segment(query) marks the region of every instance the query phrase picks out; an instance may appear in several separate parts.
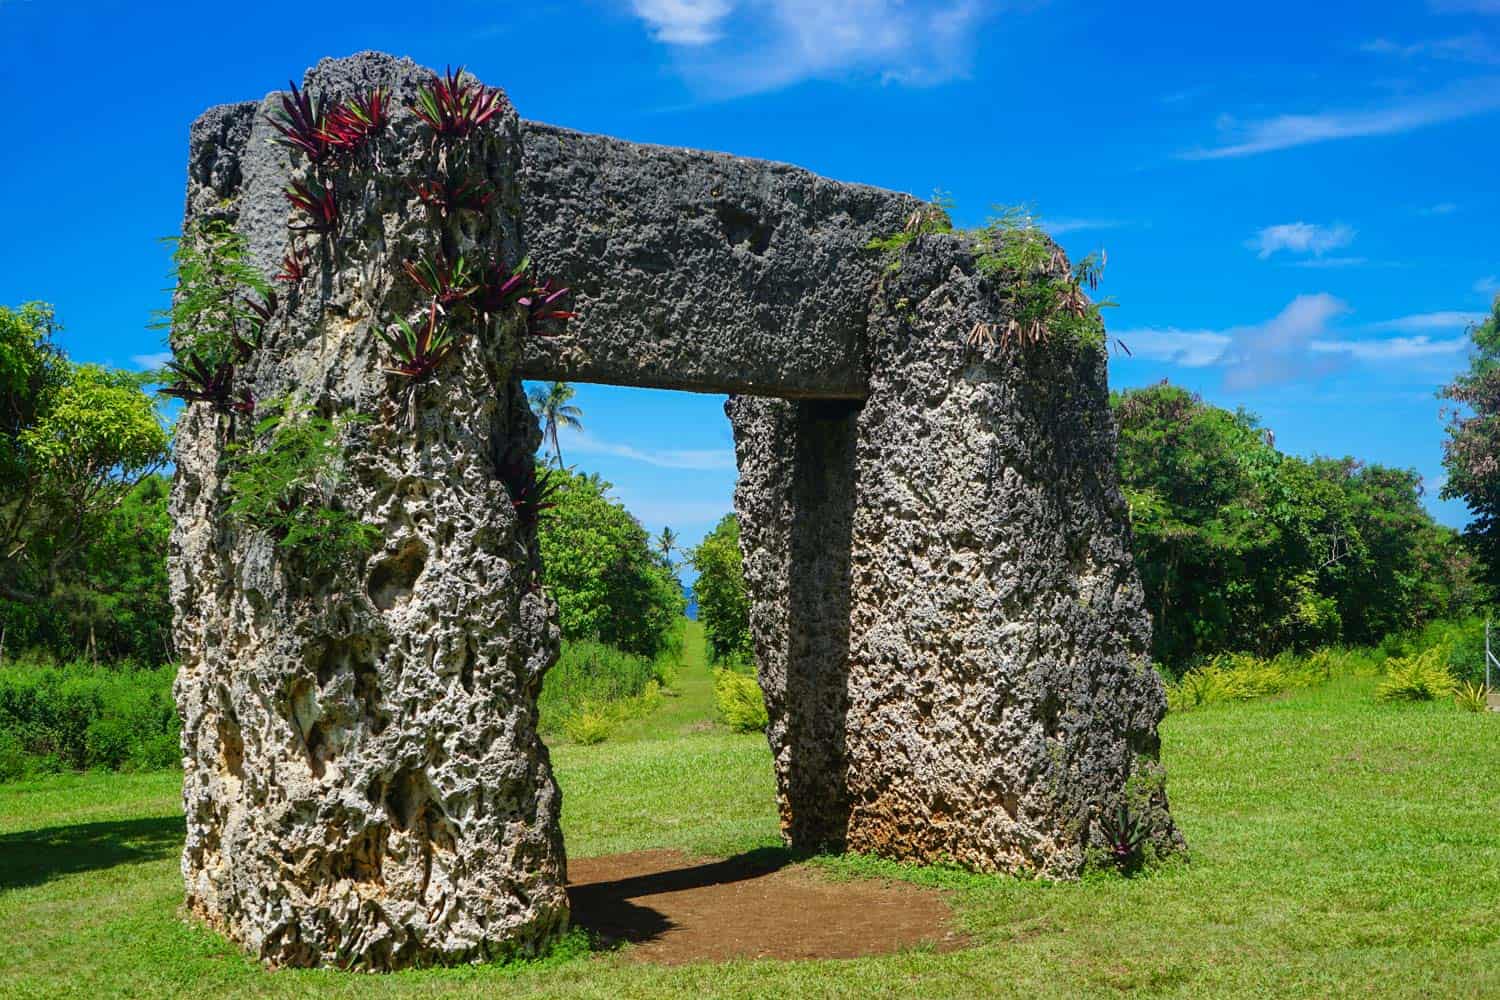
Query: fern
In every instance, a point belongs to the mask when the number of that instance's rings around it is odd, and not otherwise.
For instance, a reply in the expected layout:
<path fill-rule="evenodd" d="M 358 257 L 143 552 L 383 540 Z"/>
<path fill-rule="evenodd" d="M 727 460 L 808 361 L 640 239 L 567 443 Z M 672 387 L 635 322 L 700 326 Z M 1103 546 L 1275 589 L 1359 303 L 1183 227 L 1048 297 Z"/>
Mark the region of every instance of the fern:
<path fill-rule="evenodd" d="M 268 533 L 282 551 L 301 559 L 313 572 L 333 572 L 370 552 L 380 539 L 378 530 L 332 505 L 332 497 L 344 474 L 340 439 L 347 428 L 367 418 L 345 414 L 330 420 L 297 408 L 292 402 L 276 401 L 262 407 L 270 413 L 258 422 L 253 435 L 265 444 L 259 449 L 244 445 L 230 446 L 227 483 L 232 497 L 227 513 L 232 521 Z"/>

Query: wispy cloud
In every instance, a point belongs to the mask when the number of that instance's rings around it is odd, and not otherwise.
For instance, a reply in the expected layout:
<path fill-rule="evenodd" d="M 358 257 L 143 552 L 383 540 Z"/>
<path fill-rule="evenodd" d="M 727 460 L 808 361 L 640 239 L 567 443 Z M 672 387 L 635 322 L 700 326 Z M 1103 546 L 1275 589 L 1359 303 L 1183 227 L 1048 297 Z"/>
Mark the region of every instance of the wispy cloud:
<path fill-rule="evenodd" d="M 1424 216 L 1443 216 L 1452 214 L 1457 210 L 1458 206 L 1452 202 L 1442 202 L 1424 207 L 1418 209 L 1418 214 Z"/>
<path fill-rule="evenodd" d="M 1174 328 L 1155 329 L 1144 328 L 1110 332 L 1125 344 L 1131 358 L 1161 361 L 1189 368 L 1207 367 L 1217 362 L 1232 339 L 1226 334 L 1208 330 L 1182 330 Z"/>
<path fill-rule="evenodd" d="M 647 23 L 655 40 L 668 44 L 683 45 L 707 45 L 721 38 L 721 24 L 734 8 L 731 0 L 633 0 L 632 7 L 637 16 Z"/>
<path fill-rule="evenodd" d="M 169 350 L 163 352 L 132 355 L 131 360 L 138 368 L 149 371 L 163 367 L 173 356 Z"/>
<path fill-rule="evenodd" d="M 1413 315 L 1366 325 L 1360 333 L 1398 332 L 1411 335 L 1390 337 L 1360 336 L 1334 328 L 1351 311 L 1344 302 L 1326 293 L 1300 295 L 1276 316 L 1264 322 L 1221 330 L 1142 329 L 1115 331 L 1135 358 L 1159 361 L 1190 368 L 1222 367 L 1226 388 L 1253 389 L 1294 381 L 1313 380 L 1337 371 L 1354 362 L 1370 364 L 1409 362 L 1420 359 L 1451 357 L 1462 353 L 1469 343 L 1464 335 L 1435 338 L 1430 333 L 1463 330 L 1475 314 L 1459 312 L 1439 312 Z"/>
<path fill-rule="evenodd" d="M 1457 36 L 1406 43 L 1396 42 L 1386 38 L 1375 39 L 1361 45 L 1361 50 L 1368 53 L 1408 59 L 1424 58 L 1487 64 L 1500 64 L 1500 50 L 1490 38 L 1477 32 Z"/>
<path fill-rule="evenodd" d="M 1313 352 L 1343 354 L 1364 362 L 1386 362 L 1456 354 L 1463 352 L 1468 344 L 1467 338 L 1463 337 L 1435 340 L 1425 336 L 1361 340 L 1351 339 L 1319 340 L 1311 342 L 1310 347 Z"/>
<path fill-rule="evenodd" d="M 1500 14 L 1500 0 L 1429 0 L 1429 7 L 1433 10 L 1440 13 L 1475 13 Z"/>
<path fill-rule="evenodd" d="M 1425 313 L 1414 314 L 1369 324 L 1368 330 L 1384 332 L 1425 332 L 1451 330 L 1463 330 L 1476 323 L 1484 321 L 1485 314 L 1475 312 L 1457 311 L 1437 311 Z"/>
<path fill-rule="evenodd" d="M 1342 223 L 1327 225 L 1311 224 L 1301 221 L 1292 223 L 1269 226 L 1261 229 L 1245 244 L 1248 248 L 1256 251 L 1259 258 L 1266 259 L 1281 251 L 1286 251 L 1296 254 L 1310 254 L 1320 257 L 1329 251 L 1351 245 L 1357 232 L 1351 227 Z"/>
<path fill-rule="evenodd" d="M 1287 114 L 1244 122 L 1225 115 L 1220 121 L 1225 138 L 1220 145 L 1182 152 L 1179 158 L 1197 160 L 1244 157 L 1311 144 L 1345 139 L 1397 134 L 1500 110 L 1500 78 L 1489 77 L 1465 82 L 1435 94 L 1401 98 L 1381 106 L 1303 114 Z"/>
<path fill-rule="evenodd" d="M 1080 231 L 1120 228 L 1130 224 L 1123 220 L 1103 218 L 1062 218 L 1050 220 L 1042 219 L 1041 224 L 1046 231 L 1055 236 Z"/>
<path fill-rule="evenodd" d="M 646 0 L 631 0 L 631 9 L 646 24 L 653 38 L 671 48 L 679 69 L 688 80 L 709 97 L 723 98 L 777 89 L 807 79 L 866 74 L 887 82 L 918 86 L 936 84 L 968 74 L 978 26 L 988 15 L 993 4 L 984 0 Z"/>
<path fill-rule="evenodd" d="M 1293 261 L 1293 266 L 1310 269 L 1334 269 L 1363 266 L 1371 263 L 1368 258 L 1360 256 L 1341 256 L 1337 257 L 1315 257 Z"/>
<path fill-rule="evenodd" d="M 1473 286 L 1474 292 L 1488 298 L 1492 298 L 1500 293 L 1500 276 L 1491 275 L 1478 279 Z"/>
<path fill-rule="evenodd" d="M 735 456 L 732 449 L 671 450 L 641 449 L 631 445 L 607 441 L 583 432 L 564 430 L 562 434 L 564 455 L 575 453 L 613 456 L 665 468 L 707 471 L 736 469 Z"/>

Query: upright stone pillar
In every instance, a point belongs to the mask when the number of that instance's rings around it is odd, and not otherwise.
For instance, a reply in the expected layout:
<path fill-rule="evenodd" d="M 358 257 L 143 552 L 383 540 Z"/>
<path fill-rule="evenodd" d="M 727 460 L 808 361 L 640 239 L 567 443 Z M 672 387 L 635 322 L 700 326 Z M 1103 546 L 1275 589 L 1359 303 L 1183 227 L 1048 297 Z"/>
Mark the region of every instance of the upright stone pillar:
<path fill-rule="evenodd" d="M 559 646 L 554 611 L 540 587 L 534 521 L 514 506 L 540 436 L 515 372 L 523 319 L 509 313 L 484 323 L 471 318 L 460 350 L 418 385 L 385 370 L 392 360 L 375 331 L 400 317 L 415 321 L 426 301 L 402 269 L 404 261 L 481 253 L 514 263 L 519 255 L 519 123 L 511 108 L 462 143 L 437 144 L 409 108 L 430 72 L 391 57 L 369 55 L 322 63 L 306 77 L 308 92 L 335 102 L 379 86 L 390 88 L 394 120 L 354 162 L 334 172 L 341 218 L 336 237 L 304 237 L 307 275 L 283 284 L 261 345 L 235 376 L 259 401 L 295 397 L 321 415 L 358 415 L 343 446 L 344 473 L 330 503 L 380 532 L 371 556 L 326 572 L 312 570 L 267 535 L 228 518 L 225 455 L 230 446 L 254 447 L 253 419 L 194 403 L 179 421 L 170 570 L 181 669 L 176 687 L 184 721 L 186 844 L 182 864 L 190 910 L 269 963 L 381 969 L 533 951 L 558 934 L 568 919 L 559 793 L 537 730 L 536 694 Z M 214 109 L 193 127 L 187 222 L 223 218 L 247 237 L 255 262 L 268 277 L 279 268 L 294 220 L 282 188 L 309 173 L 309 164 L 270 141 L 267 101 Z M 462 170 L 493 185 L 495 197 L 483 210 L 444 216 L 421 205 L 413 186 L 444 171 Z"/>
<path fill-rule="evenodd" d="M 1155 728 L 1164 710 L 1163 688 L 1148 660 L 1149 621 L 1130 551 L 1127 511 L 1118 483 L 1103 350 L 1057 339 L 1023 347 L 988 342 L 1006 323 L 995 292 L 976 271 L 974 247 L 960 236 L 926 235 L 906 249 L 899 270 L 875 285 L 867 324 L 869 399 L 834 421 L 820 405 L 737 396 L 730 404 L 741 476 L 737 497 L 758 665 L 770 712 L 783 830 L 794 847 L 850 849 L 920 862 L 954 862 L 978 869 L 1072 877 L 1105 841 L 1104 827 L 1122 802 L 1145 823 L 1158 851 L 1181 845 L 1167 810 Z"/>

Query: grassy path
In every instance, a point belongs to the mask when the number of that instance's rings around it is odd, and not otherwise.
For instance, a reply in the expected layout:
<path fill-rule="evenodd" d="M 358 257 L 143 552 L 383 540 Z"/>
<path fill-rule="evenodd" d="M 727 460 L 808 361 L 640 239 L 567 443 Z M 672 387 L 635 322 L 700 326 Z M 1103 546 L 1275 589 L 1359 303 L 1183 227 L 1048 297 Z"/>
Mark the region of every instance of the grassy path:
<path fill-rule="evenodd" d="M 950 885 L 958 915 L 976 946 L 950 955 L 922 951 L 845 962 L 740 962 L 656 968 L 631 965 L 618 955 L 576 956 L 525 967 L 418 971 L 382 977 L 323 972 L 267 972 L 207 932 L 181 922 L 177 858 L 182 828 L 175 774 L 62 776 L 0 790 L 0 997 L 308 996 L 747 997 L 1096 997 L 1500 997 L 1500 714 L 1468 715 L 1448 705 L 1378 706 L 1369 680 L 1347 680 L 1261 702 L 1211 707 L 1165 720 L 1162 733 L 1174 810 L 1193 848 L 1192 860 L 1132 880 L 1100 875 L 1066 885 L 899 868 L 853 859 L 829 862 L 837 871 L 882 873 Z M 769 755 L 763 737 L 694 730 L 695 710 L 664 705 L 633 740 L 555 749 L 570 854 L 581 856 L 655 846 L 726 853 L 775 841 Z M 705 705 L 706 668 L 687 668 L 682 679 L 684 703 Z"/>
<path fill-rule="evenodd" d="M 708 666 L 706 644 L 702 623 L 689 620 L 685 625 L 682 657 L 671 694 L 656 711 L 646 716 L 623 723 L 610 735 L 609 742 L 624 742 L 647 739 L 672 739 L 713 729 L 715 710 L 712 672 Z"/>

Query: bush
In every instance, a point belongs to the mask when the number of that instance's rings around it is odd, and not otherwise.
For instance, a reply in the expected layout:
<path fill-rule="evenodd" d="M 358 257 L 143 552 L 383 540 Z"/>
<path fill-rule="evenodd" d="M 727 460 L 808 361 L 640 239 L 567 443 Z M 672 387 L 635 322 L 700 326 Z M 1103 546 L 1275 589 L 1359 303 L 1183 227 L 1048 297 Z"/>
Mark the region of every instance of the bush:
<path fill-rule="evenodd" d="M 1391 660 L 1388 665 L 1386 678 L 1376 688 L 1376 698 L 1382 701 L 1428 701 L 1454 693 L 1457 684 L 1448 667 L 1449 647 L 1437 646 L 1418 654 Z"/>
<path fill-rule="evenodd" d="M 1487 699 L 1488 689 L 1481 684 L 1468 681 L 1464 681 L 1457 688 L 1455 692 L 1455 702 L 1461 710 L 1475 713 L 1484 712 L 1488 707 Z"/>
<path fill-rule="evenodd" d="M 749 660 L 753 649 L 749 625 L 749 604 L 745 584 L 737 518 L 732 514 L 725 516 L 714 529 L 689 555 L 699 574 L 693 588 L 709 649 L 710 658 L 714 663 L 737 657 Z"/>
<path fill-rule="evenodd" d="M 715 696 L 718 713 L 726 724 L 736 732 L 763 732 L 767 728 L 769 720 L 762 690 L 754 677 L 732 670 L 722 668 L 715 670 Z"/>
<path fill-rule="evenodd" d="M 1316 686 L 1336 676 L 1352 676 L 1372 673 L 1378 669 L 1378 656 L 1372 651 L 1330 647 L 1302 655 L 1283 653 L 1268 659 L 1242 653 L 1218 655 L 1206 664 L 1187 672 L 1177 681 L 1166 685 L 1168 708 L 1172 711 L 1183 711 L 1207 705 L 1251 700 L 1288 691 Z"/>
<path fill-rule="evenodd" d="M 58 666 L 15 662 L 0 669 L 0 779 L 11 779 L 26 774 L 52 770 L 98 768 L 122 770 L 160 769 L 180 764 L 180 725 L 171 693 L 175 669 L 169 666 L 154 669 L 112 668 L 78 662 Z"/>
<path fill-rule="evenodd" d="M 659 707 L 674 673 L 674 660 L 666 654 L 653 661 L 592 640 L 565 641 L 559 661 L 546 676 L 539 701 L 540 729 L 544 734 L 562 733 L 568 740 L 588 744 L 602 742 L 619 723 L 647 714 Z"/>
<path fill-rule="evenodd" d="M 594 476 L 552 470 L 551 477 L 559 485 L 552 499 L 555 505 L 539 523 L 539 543 L 543 564 L 543 581 L 558 603 L 560 624 L 565 641 L 594 640 L 649 659 L 671 651 L 686 604 L 681 585 L 674 574 L 653 554 L 646 530 L 621 504 L 609 496 L 610 485 Z"/>

